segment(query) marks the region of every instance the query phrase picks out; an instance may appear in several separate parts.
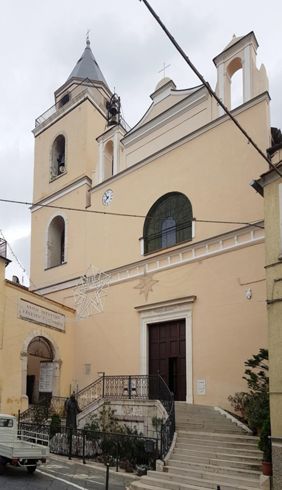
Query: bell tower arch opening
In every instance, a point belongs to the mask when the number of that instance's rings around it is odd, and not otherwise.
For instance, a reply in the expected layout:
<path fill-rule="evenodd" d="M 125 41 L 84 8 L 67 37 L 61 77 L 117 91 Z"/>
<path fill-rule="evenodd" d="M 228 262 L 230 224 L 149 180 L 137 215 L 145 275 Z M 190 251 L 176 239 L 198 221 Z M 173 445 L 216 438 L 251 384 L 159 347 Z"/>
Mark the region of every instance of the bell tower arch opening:
<path fill-rule="evenodd" d="M 53 390 L 53 372 L 54 350 L 50 341 L 46 338 L 42 336 L 35 336 L 30 342 L 27 349 L 27 365 L 26 388 L 26 394 L 30 404 L 34 404 L 44 397 L 48 396 L 51 397 Z"/>
<path fill-rule="evenodd" d="M 232 109 L 239 105 L 247 102 L 263 92 L 268 91 L 268 81 L 264 65 L 258 69 L 256 65 L 256 59 L 258 44 L 254 32 L 252 31 L 246 35 L 237 37 L 234 35 L 232 39 L 220 54 L 215 57 L 213 61 L 217 69 L 217 80 L 216 93 L 228 109 Z M 218 110 L 219 117 L 225 112 L 219 105 Z"/>
<path fill-rule="evenodd" d="M 65 137 L 61 134 L 56 137 L 56 138 L 53 143 L 52 147 L 51 156 L 51 179 L 53 179 L 57 177 L 65 172 Z"/>
<path fill-rule="evenodd" d="M 227 67 L 227 74 L 229 78 L 230 83 L 229 84 L 229 91 L 228 98 L 230 101 L 230 108 L 232 109 L 242 104 L 243 102 L 243 68 L 242 61 L 240 57 L 236 57 L 231 61 Z"/>

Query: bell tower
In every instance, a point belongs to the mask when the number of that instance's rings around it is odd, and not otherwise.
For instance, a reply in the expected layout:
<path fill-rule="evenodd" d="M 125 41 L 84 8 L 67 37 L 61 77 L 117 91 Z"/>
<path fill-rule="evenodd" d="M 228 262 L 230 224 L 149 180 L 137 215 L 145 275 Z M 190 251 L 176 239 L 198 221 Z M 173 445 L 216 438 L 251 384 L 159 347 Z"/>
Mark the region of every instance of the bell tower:
<path fill-rule="evenodd" d="M 34 183 L 32 215 L 31 262 L 31 288 L 40 292 L 46 286 L 72 277 L 83 269 L 84 256 L 77 245 L 78 239 L 82 244 L 85 237 L 85 213 L 73 212 L 70 208 L 86 209 L 89 204 L 89 190 L 92 186 L 98 163 L 98 145 L 96 138 L 104 132 L 108 122 L 108 108 L 113 95 L 94 56 L 87 36 L 85 49 L 65 83 L 54 92 L 55 104 L 37 118 L 33 132 L 35 139 Z"/>
<path fill-rule="evenodd" d="M 243 103 L 268 90 L 268 81 L 266 71 L 263 64 L 259 70 L 256 66 L 256 54 L 258 46 L 257 40 L 253 31 L 244 36 L 238 37 L 234 35 L 232 39 L 222 52 L 213 59 L 217 69 L 217 80 L 216 93 L 229 110 L 231 107 L 232 76 L 239 70 L 242 70 L 243 96 Z M 219 115 L 223 115 L 223 109 L 219 106 Z"/>

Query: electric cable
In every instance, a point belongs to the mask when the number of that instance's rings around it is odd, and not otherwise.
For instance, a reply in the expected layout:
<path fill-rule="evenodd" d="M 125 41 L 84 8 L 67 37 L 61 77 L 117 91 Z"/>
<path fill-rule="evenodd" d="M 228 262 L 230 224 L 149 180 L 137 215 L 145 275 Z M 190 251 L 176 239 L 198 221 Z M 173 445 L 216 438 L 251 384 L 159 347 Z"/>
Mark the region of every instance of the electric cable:
<path fill-rule="evenodd" d="M 278 168 L 275 166 L 267 156 L 258 146 L 236 119 L 211 87 L 198 70 L 175 39 L 156 13 L 147 0 L 138 0 L 144 3 L 147 8 L 151 13 L 168 37 L 177 50 L 181 55 L 192 70 L 200 80 L 207 89 L 210 94 L 217 102 L 220 106 L 233 122 L 246 138 L 249 142 L 268 164 L 281 178 L 282 175 Z"/>
<path fill-rule="evenodd" d="M 7 203 L 24 205 L 33 207 L 48 208 L 70 211 L 79 212 L 83 212 L 89 214 L 99 214 L 113 216 L 139 218 L 144 219 L 148 218 L 153 219 L 155 218 L 147 215 L 143 215 L 124 213 L 117 213 L 108 211 L 88 210 L 90 209 L 76 208 L 63 206 L 59 206 L 48 204 L 36 204 L 31 202 L 14 200 L 0 198 L 0 202 Z M 263 221 L 262 219 L 255 220 L 251 222 L 245 221 L 240 221 L 210 220 L 206 220 L 200 219 L 193 217 L 191 221 L 201 222 L 203 223 L 220 224 L 241 225 L 262 227 L 257 224 Z M 166 217 L 162 219 L 167 219 Z"/>

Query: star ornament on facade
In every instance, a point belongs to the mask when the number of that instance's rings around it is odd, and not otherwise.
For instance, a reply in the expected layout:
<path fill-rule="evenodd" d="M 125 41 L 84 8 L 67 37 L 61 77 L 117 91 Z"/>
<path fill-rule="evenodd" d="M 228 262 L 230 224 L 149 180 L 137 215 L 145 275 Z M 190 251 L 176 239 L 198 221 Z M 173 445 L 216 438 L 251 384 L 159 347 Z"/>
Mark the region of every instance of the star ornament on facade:
<path fill-rule="evenodd" d="M 104 309 L 103 297 L 106 296 L 106 290 L 108 287 L 110 282 L 111 276 L 91 266 L 87 271 L 86 274 L 81 277 L 78 286 L 74 289 L 75 305 L 79 319 L 80 318 L 86 318 L 94 314 L 101 313 Z"/>
<path fill-rule="evenodd" d="M 144 275 L 140 280 L 139 284 L 133 288 L 135 289 L 139 289 L 140 294 L 144 294 L 145 298 L 146 302 L 148 298 L 150 292 L 153 292 L 153 286 L 159 282 L 158 280 L 154 280 L 152 275 L 148 275 L 144 274 Z"/>

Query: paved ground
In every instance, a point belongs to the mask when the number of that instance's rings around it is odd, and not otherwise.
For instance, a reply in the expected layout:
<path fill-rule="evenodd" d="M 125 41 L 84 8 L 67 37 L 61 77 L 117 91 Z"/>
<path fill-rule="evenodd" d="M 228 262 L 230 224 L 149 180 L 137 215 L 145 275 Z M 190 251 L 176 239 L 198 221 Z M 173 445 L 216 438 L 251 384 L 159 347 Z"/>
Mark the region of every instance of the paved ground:
<path fill-rule="evenodd" d="M 83 465 L 75 460 L 69 461 L 65 458 L 55 457 L 48 458 L 48 463 L 40 466 L 33 475 L 28 474 L 26 469 L 7 466 L 4 475 L 0 476 L 0 490 L 87 490 L 104 490 L 106 477 L 105 469 L 101 466 L 89 464 Z M 109 490 L 124 490 L 127 484 L 135 478 L 132 475 L 118 474 L 111 470 L 109 480 Z"/>

